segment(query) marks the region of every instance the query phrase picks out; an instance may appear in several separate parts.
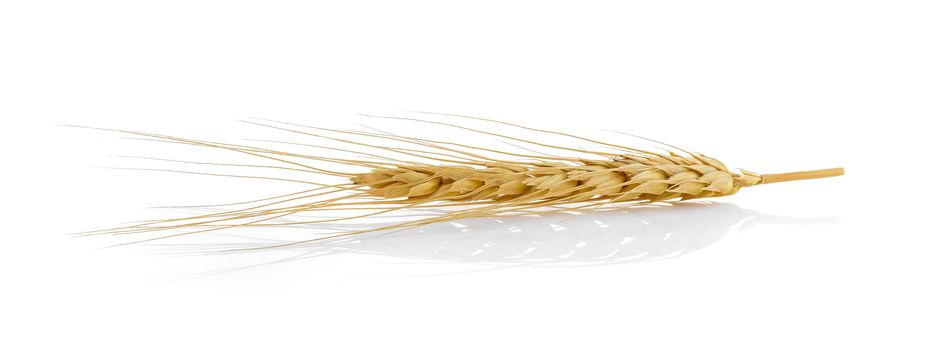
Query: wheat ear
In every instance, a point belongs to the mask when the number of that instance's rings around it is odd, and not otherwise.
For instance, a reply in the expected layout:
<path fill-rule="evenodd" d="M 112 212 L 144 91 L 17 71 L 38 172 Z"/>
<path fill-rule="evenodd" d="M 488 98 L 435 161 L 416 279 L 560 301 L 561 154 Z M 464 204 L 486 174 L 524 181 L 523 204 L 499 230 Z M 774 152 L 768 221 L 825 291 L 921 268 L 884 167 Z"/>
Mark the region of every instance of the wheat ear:
<path fill-rule="evenodd" d="M 374 149 L 384 155 L 329 146 L 294 144 L 354 154 L 355 158 L 327 157 L 249 146 L 196 140 L 142 132 L 120 131 L 144 139 L 219 149 L 276 162 L 278 166 L 253 166 L 283 169 L 340 179 L 333 184 L 299 181 L 315 188 L 279 196 L 231 204 L 247 206 L 208 214 L 144 222 L 110 229 L 86 232 L 80 235 L 152 233 L 174 230 L 181 232 L 138 240 L 133 243 L 239 227 L 281 227 L 308 224 L 325 224 L 379 216 L 403 210 L 419 210 L 425 217 L 399 223 L 350 231 L 339 230 L 309 239 L 279 245 L 289 245 L 377 231 L 403 230 L 437 222 L 485 216 L 539 214 L 547 212 L 577 212 L 608 209 L 610 204 L 676 201 L 732 195 L 742 188 L 764 184 L 844 175 L 843 168 L 761 175 L 747 170 L 730 171 L 723 163 L 711 157 L 662 143 L 668 150 L 662 153 L 643 150 L 568 134 L 475 117 L 448 115 L 528 131 L 576 139 L 611 151 L 602 151 L 560 146 L 499 133 L 436 121 L 411 118 L 387 118 L 443 126 L 544 148 L 577 153 L 573 156 L 555 156 L 537 152 L 519 153 L 444 141 L 378 132 L 339 130 L 281 122 L 247 122 L 253 124 L 330 142 Z M 353 212 L 326 219 L 280 222 L 284 218 L 303 212 L 336 213 Z M 305 164 L 313 162 L 370 169 L 362 172 L 343 172 Z M 402 143 L 410 147 L 380 146 L 380 141 Z M 186 162 L 241 167 L 252 165 Z M 402 161 L 392 155 L 413 157 L 418 160 Z M 368 142 L 356 141 L 351 137 L 368 138 Z M 248 177 L 213 173 L 208 175 Z"/>
<path fill-rule="evenodd" d="M 464 166 L 413 166 L 374 170 L 351 178 L 355 184 L 366 186 L 369 196 L 380 198 L 405 198 L 401 203 L 415 203 L 429 201 L 479 201 L 483 200 L 525 202 L 550 199 L 564 203 L 573 203 L 603 199 L 611 202 L 683 200 L 731 195 L 743 188 L 761 184 L 844 175 L 843 168 L 763 175 L 741 169 L 739 173 L 730 172 L 717 161 L 709 157 L 688 158 L 672 155 L 665 158 L 652 158 L 634 159 L 630 157 L 602 161 L 582 159 L 575 165 L 545 163 L 531 166 L 502 163 L 492 163 L 480 168 Z"/>

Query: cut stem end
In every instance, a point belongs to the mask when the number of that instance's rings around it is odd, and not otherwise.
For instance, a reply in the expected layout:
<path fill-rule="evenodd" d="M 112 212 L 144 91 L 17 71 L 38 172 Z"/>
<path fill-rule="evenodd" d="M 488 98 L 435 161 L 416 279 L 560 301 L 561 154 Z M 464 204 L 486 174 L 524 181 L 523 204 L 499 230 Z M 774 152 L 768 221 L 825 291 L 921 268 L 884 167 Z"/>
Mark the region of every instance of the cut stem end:
<path fill-rule="evenodd" d="M 789 181 L 793 181 L 811 179 L 840 176 L 844 175 L 845 172 L 843 167 L 833 168 L 807 171 L 771 174 L 765 174 L 761 175 L 761 184 L 773 183 Z"/>

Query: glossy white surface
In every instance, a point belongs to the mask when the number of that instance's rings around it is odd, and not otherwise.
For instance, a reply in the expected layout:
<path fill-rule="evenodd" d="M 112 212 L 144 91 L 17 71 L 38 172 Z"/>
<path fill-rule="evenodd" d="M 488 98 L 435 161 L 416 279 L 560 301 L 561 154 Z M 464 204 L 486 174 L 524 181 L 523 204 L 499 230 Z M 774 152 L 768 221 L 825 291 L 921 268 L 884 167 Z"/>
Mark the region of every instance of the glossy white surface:
<path fill-rule="evenodd" d="M 118 2 L 34 2 L 4 4 L 0 15 L 3 172 L 0 323 L 2 348 L 173 348 L 456 348 L 635 348 L 646 349 L 932 348 L 934 243 L 929 207 L 932 139 L 925 121 L 935 115 L 931 7 L 927 2 L 796 1 L 773 4 L 744 2 L 590 3 L 568 4 L 473 2 L 469 4 L 349 2 L 326 4 L 168 2 L 147 6 Z M 263 117 L 330 127 L 356 127 L 357 113 L 393 114 L 401 110 L 428 110 L 481 116 L 629 142 L 600 130 L 619 130 L 661 139 L 717 157 L 731 166 L 772 173 L 845 165 L 845 177 L 755 187 L 713 202 L 585 214 L 469 220 L 437 224 L 412 231 L 246 253 L 215 254 L 215 250 L 261 239 L 294 239 L 307 233 L 256 230 L 112 249 L 94 249 L 116 242 L 108 237 L 69 239 L 64 233 L 112 226 L 126 221 L 180 214 L 151 206 L 245 200 L 297 188 L 275 183 L 99 168 L 158 164 L 113 155 L 200 159 L 207 155 L 176 147 L 121 139 L 113 134 L 53 126 L 71 124 L 133 129 L 232 142 L 281 136 L 234 120 Z M 481 142 L 458 134 L 415 127 L 408 131 L 451 140 Z"/>

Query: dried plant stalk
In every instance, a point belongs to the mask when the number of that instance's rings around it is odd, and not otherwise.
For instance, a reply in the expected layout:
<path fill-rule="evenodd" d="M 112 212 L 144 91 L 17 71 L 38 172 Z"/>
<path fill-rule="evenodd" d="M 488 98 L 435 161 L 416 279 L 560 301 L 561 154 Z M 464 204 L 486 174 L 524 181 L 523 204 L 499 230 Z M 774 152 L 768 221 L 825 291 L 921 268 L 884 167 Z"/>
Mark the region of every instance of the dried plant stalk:
<path fill-rule="evenodd" d="M 273 124 L 254 122 L 249 123 L 339 143 L 368 147 L 396 154 L 417 157 L 420 161 L 404 161 L 385 156 L 333 147 L 309 146 L 351 153 L 372 159 L 321 157 L 254 147 L 195 140 L 148 133 L 122 131 L 153 140 L 222 149 L 278 162 L 281 168 L 345 179 L 337 184 L 312 183 L 316 188 L 286 195 L 246 202 L 247 208 L 173 219 L 152 221 L 111 229 L 83 233 L 88 235 L 144 233 L 180 230 L 184 232 L 144 239 L 139 242 L 237 227 L 268 227 L 330 223 L 377 216 L 404 209 L 447 210 L 402 223 L 340 232 L 276 246 L 302 243 L 369 232 L 407 229 L 437 222 L 474 217 L 552 212 L 576 212 L 607 209 L 609 204 L 676 201 L 732 195 L 742 188 L 763 184 L 844 175 L 843 168 L 761 175 L 747 170 L 731 171 L 721 162 L 713 158 L 665 144 L 669 151 L 659 153 L 613 144 L 558 132 L 538 129 L 482 118 L 447 115 L 580 140 L 614 150 L 610 152 L 565 147 L 437 121 L 408 118 L 385 118 L 440 125 L 532 145 L 580 153 L 580 158 L 509 152 L 455 143 L 376 132 L 337 130 L 286 123 Z M 297 212 L 357 211 L 365 213 L 318 220 L 280 223 L 275 222 Z M 308 165 L 305 160 L 368 168 L 362 172 L 341 172 Z M 401 142 L 413 145 L 417 149 L 383 146 L 350 140 L 346 136 L 366 137 L 376 141 Z M 481 154 L 509 155 L 506 159 Z"/>

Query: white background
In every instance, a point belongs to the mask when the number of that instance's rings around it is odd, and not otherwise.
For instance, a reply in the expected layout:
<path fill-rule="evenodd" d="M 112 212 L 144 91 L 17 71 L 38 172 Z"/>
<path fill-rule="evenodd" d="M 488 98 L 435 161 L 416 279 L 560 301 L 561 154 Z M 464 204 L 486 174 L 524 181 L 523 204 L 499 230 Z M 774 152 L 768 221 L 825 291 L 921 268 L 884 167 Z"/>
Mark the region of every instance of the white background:
<path fill-rule="evenodd" d="M 5 1 L 0 4 L 0 140 L 3 148 L 0 347 L 11 349 L 48 348 L 143 349 L 216 348 L 682 348 L 873 348 L 932 349 L 934 240 L 930 221 L 932 128 L 922 125 L 935 115 L 935 27 L 933 5 L 926 1 L 811 1 L 573 1 L 431 1 L 251 2 Z M 370 252 L 337 249 L 330 255 L 276 262 L 302 253 L 290 250 L 230 255 L 177 255 L 166 245 L 95 250 L 114 242 L 107 237 L 69 239 L 64 234 L 167 214 L 148 205 L 208 203 L 278 192 L 281 185 L 247 180 L 230 182 L 185 175 L 100 169 L 130 163 L 113 155 L 180 156 L 172 146 L 142 145 L 114 134 L 54 126 L 64 124 L 131 129 L 216 140 L 239 140 L 269 133 L 235 120 L 262 117 L 323 126 L 347 126 L 357 113 L 393 114 L 411 109 L 474 115 L 585 134 L 609 128 L 661 139 L 720 158 L 730 166 L 771 173 L 845 165 L 845 177 L 755 187 L 702 208 L 603 216 L 612 233 L 570 223 L 557 232 L 549 218 L 524 222 L 534 228 L 511 234 L 496 224 L 480 223 L 469 231 L 510 251 L 540 240 L 547 263 L 525 263 L 498 253 L 474 255 L 476 240 L 460 241 L 453 226 L 373 244 Z M 589 255 L 579 244 L 599 250 L 623 237 L 651 243 L 607 256 Z M 438 241 L 456 253 L 432 253 Z"/>

